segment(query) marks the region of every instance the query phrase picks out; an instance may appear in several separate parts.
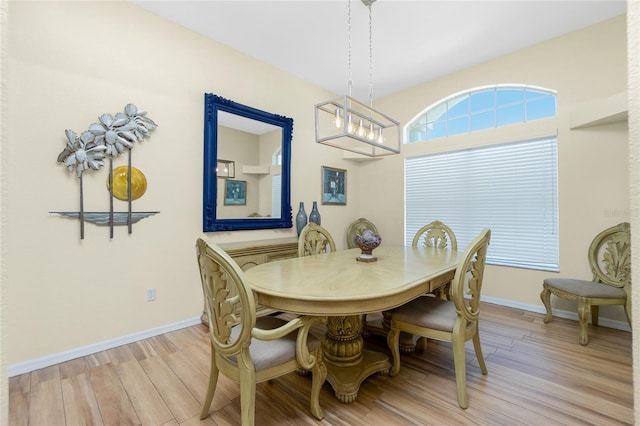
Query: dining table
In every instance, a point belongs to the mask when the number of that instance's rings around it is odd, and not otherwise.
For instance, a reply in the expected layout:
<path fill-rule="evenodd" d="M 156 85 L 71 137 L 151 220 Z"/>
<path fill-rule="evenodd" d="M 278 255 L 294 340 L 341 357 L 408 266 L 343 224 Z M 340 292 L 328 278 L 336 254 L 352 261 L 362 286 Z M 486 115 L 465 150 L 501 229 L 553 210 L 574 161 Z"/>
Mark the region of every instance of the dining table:
<path fill-rule="evenodd" d="M 387 374 L 391 365 L 387 353 L 364 348 L 362 333 L 362 314 L 381 312 L 389 310 L 439 288 L 452 280 L 461 253 L 432 247 L 394 246 L 382 245 L 374 250 L 373 255 L 378 259 L 373 262 L 357 261 L 361 252 L 358 248 L 274 261 L 255 266 L 245 271 L 245 279 L 254 292 L 259 304 L 278 311 L 296 314 L 326 317 L 326 331 L 323 341 L 323 358 L 327 367 L 327 381 L 332 385 L 336 398 L 345 404 L 355 401 L 362 382 L 373 374 Z"/>

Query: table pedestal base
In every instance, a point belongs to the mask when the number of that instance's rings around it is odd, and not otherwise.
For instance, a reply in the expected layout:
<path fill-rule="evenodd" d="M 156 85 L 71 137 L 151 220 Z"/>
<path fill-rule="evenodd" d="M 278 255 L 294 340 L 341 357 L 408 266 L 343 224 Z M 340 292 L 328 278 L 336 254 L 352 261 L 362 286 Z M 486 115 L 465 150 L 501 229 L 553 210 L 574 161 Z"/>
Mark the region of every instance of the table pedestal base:
<path fill-rule="evenodd" d="M 361 384 L 365 379 L 374 374 L 388 375 L 391 365 L 387 356 L 383 353 L 368 350 L 364 349 L 362 353 L 361 361 L 355 365 L 347 367 L 342 367 L 326 361 L 327 371 L 327 380 L 333 387 L 336 398 L 341 402 L 347 404 L 355 401 Z"/>
<path fill-rule="evenodd" d="M 324 359 L 328 370 L 327 381 L 333 386 L 336 398 L 344 403 L 350 403 L 355 400 L 361 383 L 368 377 L 374 374 L 388 374 L 391 364 L 386 354 L 363 349 L 364 344 L 361 332 L 361 315 L 331 317 L 327 318 L 327 330 L 323 344 Z"/>

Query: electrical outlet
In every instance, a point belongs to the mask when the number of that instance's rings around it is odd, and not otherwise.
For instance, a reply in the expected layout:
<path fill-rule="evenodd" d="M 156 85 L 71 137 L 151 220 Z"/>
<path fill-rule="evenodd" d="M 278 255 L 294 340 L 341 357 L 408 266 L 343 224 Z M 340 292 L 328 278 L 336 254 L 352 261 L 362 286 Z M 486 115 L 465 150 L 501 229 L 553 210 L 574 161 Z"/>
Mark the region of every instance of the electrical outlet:
<path fill-rule="evenodd" d="M 156 299 L 156 289 L 154 288 L 150 288 L 146 290 L 146 299 L 148 302 L 157 300 Z"/>

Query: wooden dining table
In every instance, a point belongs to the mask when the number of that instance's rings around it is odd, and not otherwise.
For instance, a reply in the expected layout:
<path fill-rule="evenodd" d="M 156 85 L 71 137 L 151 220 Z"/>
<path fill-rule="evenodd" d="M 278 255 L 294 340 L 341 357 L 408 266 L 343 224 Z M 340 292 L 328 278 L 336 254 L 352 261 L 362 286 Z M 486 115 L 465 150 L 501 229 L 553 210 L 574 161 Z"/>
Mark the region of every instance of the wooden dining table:
<path fill-rule="evenodd" d="M 453 279 L 460 253 L 436 248 L 401 246 L 380 246 L 372 252 L 377 258 L 376 262 L 361 262 L 356 260 L 360 253 L 360 249 L 352 249 L 282 260 L 261 264 L 245 271 L 246 280 L 256 294 L 258 303 L 272 309 L 291 313 L 327 317 L 327 329 L 323 342 L 323 356 L 328 369 L 327 379 L 332 386 L 336 396 L 342 403 L 351 403 L 356 399 L 361 383 L 372 374 L 387 374 L 390 367 L 388 356 L 384 353 L 365 349 L 361 331 L 363 314 L 385 311 L 401 305 L 428 292 L 432 292 Z"/>

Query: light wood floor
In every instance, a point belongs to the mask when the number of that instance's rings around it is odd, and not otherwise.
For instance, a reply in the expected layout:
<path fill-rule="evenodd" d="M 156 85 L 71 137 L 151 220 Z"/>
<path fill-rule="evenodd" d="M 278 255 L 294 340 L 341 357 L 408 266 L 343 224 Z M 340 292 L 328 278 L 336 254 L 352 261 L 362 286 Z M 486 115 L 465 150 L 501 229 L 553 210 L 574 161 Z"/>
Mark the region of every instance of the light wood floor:
<path fill-rule="evenodd" d="M 544 325 L 540 314 L 484 303 L 481 322 L 481 341 L 489 374 L 482 377 L 471 344 L 467 344 L 467 384 L 469 407 L 466 411 L 458 407 L 451 349 L 449 344 L 430 342 L 426 353 L 403 355 L 401 372 L 397 377 L 375 376 L 365 381 L 355 402 L 346 406 L 335 399 L 330 385 L 325 383 L 320 397 L 326 418 L 320 423 L 309 414 L 310 378 L 293 374 L 257 386 L 256 421 L 259 425 L 527 425 L 633 425 L 633 406 L 631 333 L 602 327 L 590 327 L 590 344 L 584 347 L 578 343 L 578 324 L 574 321 L 556 318 Z M 205 326 L 195 326 L 10 378 L 10 425 L 195 425 L 239 425 L 239 387 L 221 375 L 209 418 L 201 423 L 198 416 L 207 386 L 209 365 L 209 345 Z M 375 340 L 367 344 L 384 349 L 383 340 Z"/>

